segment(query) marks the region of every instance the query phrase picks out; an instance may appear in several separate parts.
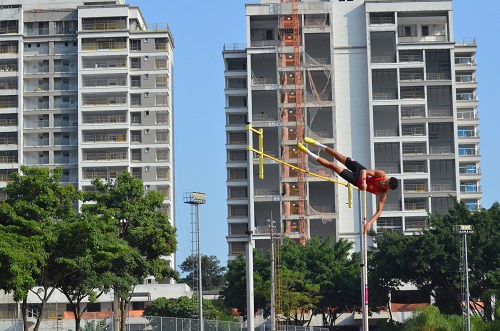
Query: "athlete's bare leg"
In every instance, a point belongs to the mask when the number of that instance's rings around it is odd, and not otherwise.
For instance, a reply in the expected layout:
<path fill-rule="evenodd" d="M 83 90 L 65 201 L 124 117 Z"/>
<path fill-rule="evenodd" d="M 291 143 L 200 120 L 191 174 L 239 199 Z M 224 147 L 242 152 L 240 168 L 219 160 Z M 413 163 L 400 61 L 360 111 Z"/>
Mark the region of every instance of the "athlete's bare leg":
<path fill-rule="evenodd" d="M 332 156 L 337 160 L 343 164 L 345 165 L 345 160 L 346 162 L 347 157 L 341 154 L 337 151 L 332 148 L 328 147 L 326 147 L 325 150 L 327 153 L 328 154 Z"/>
<path fill-rule="evenodd" d="M 325 159 L 321 157 L 318 157 L 316 161 L 318 163 L 323 166 L 332 170 L 336 173 L 339 174 L 344 170 L 344 168 L 337 165 L 332 162 L 330 162 Z"/>

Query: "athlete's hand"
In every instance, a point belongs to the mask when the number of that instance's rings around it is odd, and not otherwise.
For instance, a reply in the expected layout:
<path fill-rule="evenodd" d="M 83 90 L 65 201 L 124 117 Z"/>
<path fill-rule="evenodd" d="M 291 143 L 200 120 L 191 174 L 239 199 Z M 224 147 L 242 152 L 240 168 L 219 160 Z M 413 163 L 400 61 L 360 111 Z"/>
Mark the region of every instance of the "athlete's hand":
<path fill-rule="evenodd" d="M 364 191 L 367 189 L 367 184 L 365 183 L 361 185 L 361 190 Z"/>

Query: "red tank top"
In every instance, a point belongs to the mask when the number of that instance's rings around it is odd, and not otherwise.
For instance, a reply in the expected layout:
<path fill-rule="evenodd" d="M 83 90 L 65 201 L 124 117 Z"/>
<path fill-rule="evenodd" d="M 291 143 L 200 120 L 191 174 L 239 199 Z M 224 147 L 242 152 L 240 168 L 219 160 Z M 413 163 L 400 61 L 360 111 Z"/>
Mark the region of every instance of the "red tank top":
<path fill-rule="evenodd" d="M 367 191 L 373 194 L 375 194 L 379 192 L 386 192 L 389 190 L 385 188 L 381 188 L 378 183 L 378 181 L 386 180 L 384 179 L 386 178 L 378 177 L 378 178 L 371 176 L 367 176 Z M 362 187 L 362 179 L 358 177 L 358 187 Z"/>

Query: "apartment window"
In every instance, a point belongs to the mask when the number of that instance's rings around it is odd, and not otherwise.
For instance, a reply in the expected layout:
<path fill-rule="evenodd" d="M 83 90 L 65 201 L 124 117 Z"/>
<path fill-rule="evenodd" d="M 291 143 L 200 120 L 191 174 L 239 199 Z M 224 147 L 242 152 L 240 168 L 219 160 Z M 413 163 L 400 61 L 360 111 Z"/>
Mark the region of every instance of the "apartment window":
<path fill-rule="evenodd" d="M 141 143 L 142 141 L 141 131 L 131 131 L 131 142 L 134 143 Z"/>
<path fill-rule="evenodd" d="M 130 76 L 131 87 L 138 88 L 142 87 L 141 86 L 141 76 Z"/>
<path fill-rule="evenodd" d="M 150 129 L 144 129 L 144 133 L 145 135 L 149 135 L 150 133 Z"/>
<path fill-rule="evenodd" d="M 148 110 L 147 109 L 144 113 L 145 116 L 149 116 L 150 115 L 150 111 Z"/>
<path fill-rule="evenodd" d="M 429 34 L 429 26 L 427 25 L 423 25 L 422 28 L 422 36 L 428 36 Z"/>
<path fill-rule="evenodd" d="M 168 131 L 166 130 L 157 130 L 156 133 L 156 142 L 168 142 Z"/>
<path fill-rule="evenodd" d="M 145 74 L 144 77 L 145 80 L 148 80 L 149 78 L 149 74 Z"/>
<path fill-rule="evenodd" d="M 141 161 L 142 159 L 141 150 L 139 149 L 131 149 L 131 160 L 134 161 Z"/>
<path fill-rule="evenodd" d="M 140 69 L 141 67 L 141 58 L 130 58 L 130 63 L 131 69 Z"/>
<path fill-rule="evenodd" d="M 164 74 L 166 75 L 157 75 L 156 78 L 156 87 L 167 87 L 168 85 L 168 75 Z"/>
<path fill-rule="evenodd" d="M 149 98 L 150 95 L 149 92 L 144 92 L 144 96 L 145 98 Z"/>
<path fill-rule="evenodd" d="M 168 149 L 164 148 L 160 148 L 156 150 L 156 160 L 159 161 L 168 161 L 169 151 Z"/>
<path fill-rule="evenodd" d="M 169 98 L 167 93 L 160 93 L 156 94 L 156 105 L 159 106 L 164 106 L 168 105 Z"/>
<path fill-rule="evenodd" d="M 168 124 L 168 113 L 164 112 L 157 112 L 156 115 L 156 124 Z"/>
<path fill-rule="evenodd" d="M 140 51 L 141 49 L 141 40 L 139 39 L 130 39 L 130 50 L 133 51 Z"/>
<path fill-rule="evenodd" d="M 145 172 L 150 172 L 150 166 L 145 166 Z"/>
<path fill-rule="evenodd" d="M 141 124 L 141 114 L 138 112 L 131 112 L 131 123 L 134 124 Z"/>
<path fill-rule="evenodd" d="M 149 38 L 144 38 L 144 42 L 147 43 L 149 42 Z"/>
<path fill-rule="evenodd" d="M 167 67 L 168 61 L 166 57 L 164 58 L 156 58 L 155 61 L 155 69 L 167 69 Z"/>
<path fill-rule="evenodd" d="M 169 171 L 168 167 L 157 167 L 156 169 L 157 175 L 157 179 L 168 179 Z"/>
<path fill-rule="evenodd" d="M 145 154 L 149 154 L 150 150 L 150 149 L 151 148 L 147 147 L 144 149 L 145 153 Z"/>
<path fill-rule="evenodd" d="M 130 94 L 131 101 L 131 105 L 134 106 L 140 106 L 141 104 L 141 94 Z"/>
<path fill-rule="evenodd" d="M 149 61 L 149 57 L 147 54 L 145 57 L 144 55 L 144 60 L 147 61 Z"/>

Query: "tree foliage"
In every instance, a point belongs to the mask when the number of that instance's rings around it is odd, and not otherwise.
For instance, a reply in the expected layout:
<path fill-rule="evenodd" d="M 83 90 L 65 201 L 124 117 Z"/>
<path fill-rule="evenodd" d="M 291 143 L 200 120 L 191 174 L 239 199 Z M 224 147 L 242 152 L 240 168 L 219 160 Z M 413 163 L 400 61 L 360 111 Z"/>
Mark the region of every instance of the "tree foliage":
<path fill-rule="evenodd" d="M 60 184 L 60 177 L 62 173 L 62 168 L 50 169 L 21 166 L 21 173 L 15 172 L 11 174 L 12 180 L 4 190 L 8 198 L 0 204 L 0 234 L 5 240 L 2 244 L 2 263 L 0 267 L 0 273 L 7 276 L 11 275 L 13 279 L 0 282 L 3 290 L 13 293 L 15 299 L 22 302 L 21 308 L 25 331 L 28 327 L 27 318 L 27 299 L 29 291 L 38 297 L 41 303 L 34 330 L 38 330 L 41 322 L 43 309 L 60 280 L 60 274 L 53 272 L 57 258 L 63 253 L 58 248 L 58 222 L 63 222 L 75 216 L 73 205 L 78 200 L 78 193 L 71 184 L 64 186 Z M 33 261 L 27 261 L 28 257 Z"/>
<path fill-rule="evenodd" d="M 285 238 L 279 252 L 281 264 L 277 272 L 281 286 L 276 290 L 281 302 L 280 315 L 289 322 L 298 325 L 305 325 L 310 323 L 310 319 L 306 320 L 305 312 L 311 315 L 321 314 L 325 321 L 326 325 L 334 325 L 336 319 L 340 313 L 353 311 L 360 306 L 360 298 L 359 285 L 360 278 L 358 254 L 351 254 L 352 243 L 345 240 L 334 242 L 332 238 L 322 241 L 317 238 L 312 238 L 305 246 L 299 245 L 291 239 Z M 236 308 L 240 314 L 246 317 L 246 265 L 244 257 L 240 256 L 235 260 L 229 262 L 226 277 L 226 285 L 221 292 L 226 306 Z M 268 317 L 270 308 L 270 256 L 263 254 L 261 250 L 254 250 L 254 276 L 255 310 L 264 309 L 264 315 Z"/>
<path fill-rule="evenodd" d="M 211 290 L 220 289 L 224 283 L 224 275 L 227 267 L 220 266 L 220 262 L 215 255 L 208 256 L 202 254 L 201 258 L 202 284 L 202 290 Z M 194 287 L 193 280 L 198 276 L 193 274 L 197 269 L 193 266 L 197 266 L 198 262 L 198 256 L 194 255 L 190 255 L 184 260 L 180 266 L 179 266 L 182 272 L 187 273 L 187 277 L 178 280 L 187 284 L 192 288 Z"/>
<path fill-rule="evenodd" d="M 468 245 L 469 287 L 472 299 L 485 304 L 481 309 L 476 310 L 477 305 L 471 306 L 474 312 L 482 317 L 486 321 L 490 321 L 492 314 L 492 309 L 489 305 L 489 297 L 500 290 L 499 276 L 500 254 L 500 221 L 500 207 L 497 202 L 488 210 L 470 212 L 463 202 L 456 202 L 447 215 L 434 214 L 430 218 L 430 229 L 422 231 L 415 236 L 407 236 L 400 233 L 392 233 L 384 232 L 376 237 L 377 247 L 373 250 L 370 261 L 370 276 L 372 281 L 371 285 L 378 287 L 378 291 L 386 298 L 390 291 L 398 289 L 402 283 L 407 282 L 412 284 L 429 295 L 434 297 L 438 308 L 446 314 L 461 314 L 460 281 L 461 277 L 460 254 L 461 236 L 454 232 L 454 225 L 474 225 L 474 233 L 467 235 Z"/>
<path fill-rule="evenodd" d="M 125 259 L 113 265 L 114 269 L 111 273 L 115 275 L 113 287 L 115 295 L 119 298 L 121 330 L 125 330 L 128 303 L 134 286 L 141 283 L 148 276 L 154 276 L 158 281 L 167 278 L 178 278 L 177 272 L 164 261 L 163 256 L 168 256 L 175 252 L 177 242 L 175 236 L 175 230 L 164 213 L 159 211 L 162 205 L 165 196 L 155 191 L 149 191 L 145 193 L 143 184 L 141 180 L 133 177 L 129 172 L 124 172 L 115 179 L 105 181 L 98 178 L 92 183 L 96 186 L 96 191 L 86 192 L 84 201 L 93 203 L 82 205 L 82 213 L 87 213 L 96 216 L 106 216 L 118 229 L 118 238 L 127 243 L 135 252 L 121 257 Z"/>

